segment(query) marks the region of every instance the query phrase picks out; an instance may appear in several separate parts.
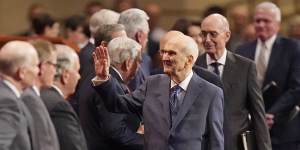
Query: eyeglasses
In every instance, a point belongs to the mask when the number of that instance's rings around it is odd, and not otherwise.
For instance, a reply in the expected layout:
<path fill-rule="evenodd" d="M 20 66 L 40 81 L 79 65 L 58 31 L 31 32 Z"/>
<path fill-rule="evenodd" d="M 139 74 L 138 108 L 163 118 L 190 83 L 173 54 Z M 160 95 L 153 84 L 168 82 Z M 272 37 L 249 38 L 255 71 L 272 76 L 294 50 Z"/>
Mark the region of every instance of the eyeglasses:
<path fill-rule="evenodd" d="M 207 38 L 207 37 L 209 34 L 211 38 L 216 38 L 222 33 L 219 33 L 215 31 L 201 31 L 200 33 L 200 37 L 203 38 Z"/>

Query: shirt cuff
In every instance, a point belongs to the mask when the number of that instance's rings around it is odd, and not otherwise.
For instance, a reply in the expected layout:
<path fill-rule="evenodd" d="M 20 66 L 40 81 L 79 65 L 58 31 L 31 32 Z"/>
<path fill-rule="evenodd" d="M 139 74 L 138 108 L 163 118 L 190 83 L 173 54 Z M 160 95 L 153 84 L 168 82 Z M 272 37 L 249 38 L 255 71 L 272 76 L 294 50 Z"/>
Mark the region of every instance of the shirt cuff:
<path fill-rule="evenodd" d="M 96 76 L 91 80 L 93 85 L 93 86 L 97 86 L 102 84 L 102 83 L 106 82 L 110 79 L 110 75 L 107 75 L 109 76 L 105 79 L 104 80 L 99 78 L 100 77 Z"/>

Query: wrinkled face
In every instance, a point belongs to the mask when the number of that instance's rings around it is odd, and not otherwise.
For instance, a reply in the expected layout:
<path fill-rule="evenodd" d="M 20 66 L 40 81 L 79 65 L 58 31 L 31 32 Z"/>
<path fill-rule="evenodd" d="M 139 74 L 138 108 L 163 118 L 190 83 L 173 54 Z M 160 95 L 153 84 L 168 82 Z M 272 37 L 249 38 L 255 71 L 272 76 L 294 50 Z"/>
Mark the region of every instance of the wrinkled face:
<path fill-rule="evenodd" d="M 274 35 L 279 31 L 280 22 L 275 20 L 276 16 L 275 13 L 268 10 L 258 9 L 255 12 L 254 21 L 254 25 L 256 33 L 256 36 L 262 40 L 263 41 L 267 40 L 268 39 Z"/>
<path fill-rule="evenodd" d="M 42 62 L 41 61 L 40 68 L 40 75 L 41 87 L 51 87 L 53 84 L 54 77 L 56 72 L 56 63 L 57 65 L 56 59 L 57 55 L 56 52 L 53 52 L 48 58 L 46 61 Z"/>
<path fill-rule="evenodd" d="M 200 26 L 198 26 L 192 25 L 194 26 L 190 26 L 188 29 L 188 36 L 192 37 L 196 42 L 198 46 L 199 49 L 202 48 L 202 40 L 200 36 L 201 30 Z"/>
<path fill-rule="evenodd" d="M 30 58 L 32 59 L 27 63 L 29 64 L 25 64 L 23 67 L 24 72 L 22 78 L 22 82 L 21 80 L 22 84 L 23 82 L 24 88 L 35 85 L 36 84 L 36 80 L 38 76 L 39 69 L 38 64 L 39 63 L 37 55 L 33 55 L 35 56 Z"/>
<path fill-rule="evenodd" d="M 211 18 L 204 20 L 201 25 L 201 32 L 202 44 L 205 50 L 205 52 L 213 54 L 219 53 L 225 50 L 226 43 L 227 43 L 230 37 L 230 32 L 225 30 L 223 27 L 223 25 L 221 22 Z"/>
<path fill-rule="evenodd" d="M 162 59 L 164 73 L 165 73 L 171 76 L 176 76 L 180 73 L 185 72 L 187 69 L 187 62 L 188 60 L 186 55 L 182 52 L 181 47 L 176 44 L 171 42 L 167 42 L 164 46 L 163 44 L 161 51 L 160 49 L 161 60 Z"/>
<path fill-rule="evenodd" d="M 80 79 L 80 76 L 79 71 L 80 67 L 79 60 L 77 59 L 73 67 L 72 68 L 67 70 L 69 74 L 69 79 L 68 77 L 67 86 L 66 84 L 68 91 L 68 93 L 69 95 L 74 93 L 75 91 L 75 89 L 79 79 Z"/>

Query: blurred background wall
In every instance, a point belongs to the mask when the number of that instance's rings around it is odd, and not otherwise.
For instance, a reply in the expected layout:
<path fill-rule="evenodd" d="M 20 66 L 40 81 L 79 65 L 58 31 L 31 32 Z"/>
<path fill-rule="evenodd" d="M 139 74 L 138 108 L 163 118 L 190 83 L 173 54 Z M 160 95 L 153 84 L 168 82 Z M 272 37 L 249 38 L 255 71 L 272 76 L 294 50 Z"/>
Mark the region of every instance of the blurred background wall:
<path fill-rule="evenodd" d="M 27 18 L 27 12 L 30 6 L 34 3 L 39 3 L 44 5 L 49 13 L 58 20 L 62 20 L 67 17 L 76 14 L 83 14 L 84 10 L 86 4 L 93 0 L 0 0 L 0 34 L 15 34 L 23 31 L 29 28 L 29 22 Z M 261 2 L 261 0 L 136 0 L 137 6 L 140 8 L 144 8 L 147 4 L 152 3 L 157 3 L 161 8 L 161 17 L 159 23 L 164 29 L 168 29 L 172 26 L 176 19 L 181 17 L 185 17 L 191 19 L 200 20 L 204 11 L 209 7 L 213 5 L 218 5 L 225 8 L 229 8 L 236 3 L 243 3 L 247 5 L 251 13 L 256 3 Z M 275 0 L 271 1 L 279 5 L 283 13 L 283 21 L 287 20 L 291 16 L 295 14 L 300 14 L 300 0 Z M 114 8 L 115 0 L 95 0 L 102 3 L 104 8 Z M 284 32 L 284 26 L 283 29 Z"/>

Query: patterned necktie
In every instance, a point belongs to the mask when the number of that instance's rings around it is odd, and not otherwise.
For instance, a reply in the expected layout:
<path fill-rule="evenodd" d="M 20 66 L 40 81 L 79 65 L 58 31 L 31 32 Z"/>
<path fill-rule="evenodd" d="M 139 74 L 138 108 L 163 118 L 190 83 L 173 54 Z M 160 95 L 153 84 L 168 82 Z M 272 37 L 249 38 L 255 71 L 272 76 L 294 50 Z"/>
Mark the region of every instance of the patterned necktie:
<path fill-rule="evenodd" d="M 171 126 L 172 126 L 174 119 L 176 116 L 178 108 L 179 102 L 179 94 L 182 90 L 182 89 L 179 85 L 175 85 L 177 86 L 172 87 L 170 91 L 170 97 L 169 102 L 170 106 L 171 118 Z"/>
<path fill-rule="evenodd" d="M 219 67 L 221 64 L 217 62 L 214 62 L 210 64 L 213 68 L 214 69 L 213 72 L 219 76 L 220 76 L 220 72 Z"/>
<path fill-rule="evenodd" d="M 265 44 L 266 43 L 262 43 L 259 55 L 258 56 L 256 63 L 257 71 L 257 76 L 259 87 L 262 88 L 265 74 L 266 73 L 267 65 L 267 60 L 266 62 L 267 58 L 266 59 L 267 55 L 267 48 Z"/>

